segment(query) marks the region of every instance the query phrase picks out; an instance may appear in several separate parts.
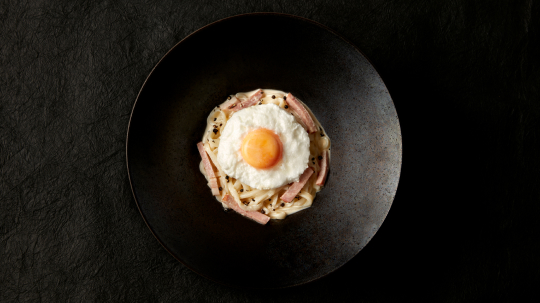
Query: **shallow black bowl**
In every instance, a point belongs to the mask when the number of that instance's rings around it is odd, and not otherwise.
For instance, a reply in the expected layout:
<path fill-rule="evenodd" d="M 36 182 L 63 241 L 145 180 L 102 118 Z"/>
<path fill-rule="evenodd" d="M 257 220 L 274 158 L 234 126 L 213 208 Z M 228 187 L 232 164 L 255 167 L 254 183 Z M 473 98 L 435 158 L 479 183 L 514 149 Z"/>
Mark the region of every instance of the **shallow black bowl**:
<path fill-rule="evenodd" d="M 305 19 L 288 15 L 262 13 L 236 16 L 213 23 L 193 33 L 170 50 L 156 66 L 144 84 L 133 109 L 128 132 L 127 163 L 132 189 L 141 214 L 158 241 L 177 259 L 196 272 L 215 281 L 239 287 L 270 288 L 293 286 L 317 279 L 337 269 L 356 255 L 376 233 L 388 213 L 396 191 L 401 167 L 402 143 L 398 118 L 387 88 L 369 61 L 353 46 L 323 26 Z M 325 188 L 317 195 L 312 207 L 282 220 L 271 220 L 265 227 L 231 212 L 226 213 L 212 195 L 199 168 L 200 157 L 195 144 L 201 140 L 209 112 L 230 94 L 257 88 L 269 88 L 290 91 L 306 103 L 325 128 L 332 141 L 331 171 Z"/>

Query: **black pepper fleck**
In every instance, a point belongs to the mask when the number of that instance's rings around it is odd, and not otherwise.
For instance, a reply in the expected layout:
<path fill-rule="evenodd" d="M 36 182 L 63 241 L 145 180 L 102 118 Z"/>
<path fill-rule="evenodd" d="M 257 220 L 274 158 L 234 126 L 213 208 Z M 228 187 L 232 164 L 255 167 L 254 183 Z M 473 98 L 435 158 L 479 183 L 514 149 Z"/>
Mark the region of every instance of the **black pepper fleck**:
<path fill-rule="evenodd" d="M 323 157 L 322 156 L 318 156 L 318 159 L 321 160 L 322 160 Z"/>
<path fill-rule="evenodd" d="M 284 207 L 285 204 L 283 203 L 281 203 L 281 207 Z"/>
<path fill-rule="evenodd" d="M 275 209 L 272 210 L 275 211 Z"/>
<path fill-rule="evenodd" d="M 245 190 L 241 189 L 240 188 L 240 192 L 243 192 Z"/>
<path fill-rule="evenodd" d="M 219 187 L 219 191 L 222 191 L 222 187 Z"/>
<path fill-rule="evenodd" d="M 288 105 L 285 105 L 284 108 L 287 109 L 288 107 Z"/>
<path fill-rule="evenodd" d="M 284 96 L 283 99 L 286 100 L 287 98 L 288 97 Z"/>
<path fill-rule="evenodd" d="M 254 197 L 253 199 L 252 197 L 252 201 L 255 201 Z"/>
<path fill-rule="evenodd" d="M 260 211 L 262 212 L 260 213 L 265 214 L 265 211 L 263 210 Z"/>
<path fill-rule="evenodd" d="M 228 174 L 225 178 L 228 180 L 229 178 Z"/>
<path fill-rule="evenodd" d="M 217 129 L 213 129 L 213 131 L 215 134 L 219 131 Z"/>
<path fill-rule="evenodd" d="M 217 118 L 214 118 L 214 120 L 215 122 Z"/>
<path fill-rule="evenodd" d="M 272 95 L 272 99 L 275 99 L 276 98 L 275 95 Z"/>
<path fill-rule="evenodd" d="M 312 158 L 312 161 L 316 159 L 314 158 Z"/>

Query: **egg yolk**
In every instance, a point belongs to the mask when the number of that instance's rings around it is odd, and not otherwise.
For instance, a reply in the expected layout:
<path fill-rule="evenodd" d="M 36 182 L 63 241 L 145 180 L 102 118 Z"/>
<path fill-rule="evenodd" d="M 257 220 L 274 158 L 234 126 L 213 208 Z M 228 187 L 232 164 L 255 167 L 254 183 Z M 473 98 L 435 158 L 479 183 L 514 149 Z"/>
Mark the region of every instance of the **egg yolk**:
<path fill-rule="evenodd" d="M 267 169 L 272 167 L 278 163 L 282 159 L 283 148 L 282 143 L 278 136 L 272 130 L 261 128 L 252 131 L 247 134 L 243 140 L 241 148 L 242 158 L 250 165 L 259 169 Z"/>

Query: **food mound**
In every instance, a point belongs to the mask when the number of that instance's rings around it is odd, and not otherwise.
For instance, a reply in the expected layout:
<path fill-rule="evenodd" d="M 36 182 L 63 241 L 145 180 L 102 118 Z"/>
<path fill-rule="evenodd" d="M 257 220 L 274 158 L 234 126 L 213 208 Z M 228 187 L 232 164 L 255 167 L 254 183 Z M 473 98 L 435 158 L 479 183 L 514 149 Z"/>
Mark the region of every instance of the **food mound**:
<path fill-rule="evenodd" d="M 258 89 L 253 91 L 229 96 L 225 102 L 213 109 L 207 119 L 207 126 L 202 139 L 197 145 L 201 157 L 200 170 L 205 176 L 212 193 L 222 204 L 225 209 L 231 208 L 240 214 L 265 225 L 271 219 L 283 219 L 287 216 L 310 207 L 317 192 L 321 190 L 325 182 L 329 167 L 330 153 L 330 141 L 320 124 L 305 104 L 291 94 L 276 90 Z"/>

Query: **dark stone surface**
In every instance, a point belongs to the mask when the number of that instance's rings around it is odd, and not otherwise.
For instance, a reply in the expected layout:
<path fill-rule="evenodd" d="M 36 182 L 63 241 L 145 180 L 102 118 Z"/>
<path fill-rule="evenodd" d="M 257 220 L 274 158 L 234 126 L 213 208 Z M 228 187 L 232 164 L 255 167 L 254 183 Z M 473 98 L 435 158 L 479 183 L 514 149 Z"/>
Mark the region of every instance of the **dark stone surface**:
<path fill-rule="evenodd" d="M 375 302 L 413 301 L 418 302 L 539 301 L 538 293 L 533 291 L 540 283 L 540 196 L 539 119 L 540 115 L 539 4 L 528 1 L 454 1 L 435 3 L 424 1 L 367 1 L 352 3 L 333 1 L 233 1 L 219 4 L 207 1 L 177 2 L 123 1 L 87 3 L 80 1 L 7 1 L 0 2 L 0 298 L 5 302 L 105 301 L 310 302 L 322 301 Z M 132 199 L 125 166 L 125 138 L 131 106 L 147 74 L 168 49 L 188 34 L 210 22 L 236 14 L 257 11 L 274 11 L 298 15 L 320 22 L 348 38 L 370 58 L 388 86 L 397 109 L 403 137 L 403 167 L 398 191 L 389 215 L 375 237 L 355 258 L 330 276 L 301 287 L 277 291 L 242 291 L 215 284 L 190 271 L 169 255 L 149 233 Z"/>
<path fill-rule="evenodd" d="M 289 15 L 264 13 L 242 15 L 217 22 L 198 31 L 174 47 L 152 72 L 139 95 L 130 122 L 127 147 L 128 170 L 137 202 L 142 214 L 152 231 L 168 251 L 194 271 L 221 283 L 241 288 L 279 288 L 303 284 L 333 272 L 355 256 L 373 237 L 387 216 L 397 189 L 401 166 L 402 144 L 398 118 L 389 93 L 380 77 L 364 56 L 350 44 L 316 23 Z M 330 177 L 323 190 L 318 193 L 312 207 L 282 220 L 271 220 L 265 227 L 233 213 L 227 214 L 211 193 L 199 168 L 201 157 L 196 146 L 203 136 L 209 114 L 231 94 L 258 88 L 276 88 L 291 92 L 306 103 L 323 126 L 331 141 L 331 164 Z M 281 44 L 253 47 L 231 43 L 251 37 L 273 37 L 280 37 Z"/>

